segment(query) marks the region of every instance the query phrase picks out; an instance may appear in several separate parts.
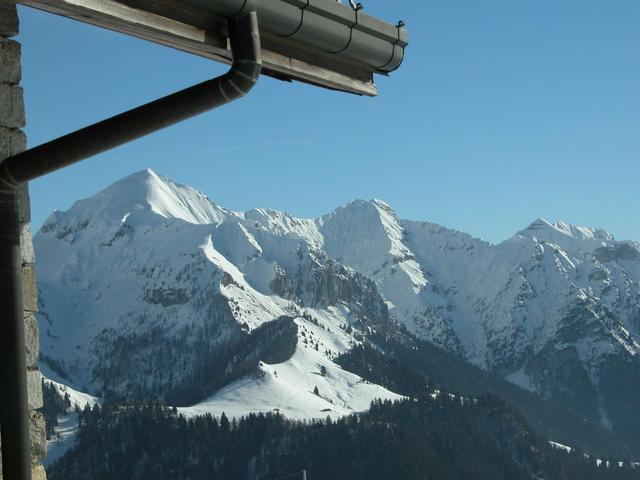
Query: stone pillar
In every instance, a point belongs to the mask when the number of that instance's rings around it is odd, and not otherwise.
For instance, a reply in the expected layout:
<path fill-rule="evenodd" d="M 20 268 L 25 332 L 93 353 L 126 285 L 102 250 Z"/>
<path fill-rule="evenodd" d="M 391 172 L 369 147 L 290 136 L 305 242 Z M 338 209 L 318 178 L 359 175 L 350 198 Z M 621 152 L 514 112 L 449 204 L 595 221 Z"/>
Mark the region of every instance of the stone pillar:
<path fill-rule="evenodd" d="M 19 215 L 21 230 L 21 249 L 22 253 L 25 332 L 28 375 L 29 403 L 31 415 L 32 474 L 34 480 L 44 480 L 46 476 L 41 461 L 46 453 L 44 422 L 42 414 L 35 410 L 42 406 L 41 376 L 37 366 L 37 361 L 39 345 L 36 315 L 37 307 L 37 294 L 34 265 L 35 259 L 30 227 L 30 208 L 28 188 L 25 184 L 19 195 Z M 5 0 L 0 0 L 0 160 L 25 150 L 26 146 L 26 138 L 21 128 L 25 127 L 25 119 L 22 89 L 19 85 L 21 78 L 21 51 L 19 43 L 11 39 L 18 31 L 19 26 L 16 5 Z M 0 480 L 2 476 L 0 462 Z"/>

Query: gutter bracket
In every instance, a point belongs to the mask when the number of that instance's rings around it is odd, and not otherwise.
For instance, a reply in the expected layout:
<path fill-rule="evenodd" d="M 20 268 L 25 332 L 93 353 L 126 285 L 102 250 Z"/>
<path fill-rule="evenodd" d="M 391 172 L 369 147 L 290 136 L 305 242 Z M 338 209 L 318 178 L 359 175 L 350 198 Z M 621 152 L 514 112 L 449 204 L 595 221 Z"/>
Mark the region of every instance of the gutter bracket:
<path fill-rule="evenodd" d="M 396 25 L 397 35 L 397 39 L 393 42 L 392 47 L 392 52 L 389 61 L 384 64 L 376 68 L 379 72 L 383 72 L 383 69 L 393 61 L 395 54 L 395 50 L 398 45 L 401 41 L 401 36 L 400 34 L 401 30 L 405 25 L 403 21 L 399 21 Z M 404 61 L 405 48 L 401 46 L 402 50 L 402 59 L 396 67 L 383 73 L 388 76 L 391 73 L 397 70 L 401 66 L 403 59 Z"/>
<path fill-rule="evenodd" d="M 300 9 L 301 14 L 300 19 L 300 21 L 297 27 L 291 33 L 278 35 L 281 37 L 284 38 L 289 38 L 295 36 L 301 29 L 304 23 L 305 10 L 310 6 L 310 0 L 306 0 L 306 4 L 301 8 Z"/>
<path fill-rule="evenodd" d="M 327 51 L 327 53 L 334 54 L 339 54 L 347 50 L 351 44 L 353 39 L 353 31 L 355 27 L 359 24 L 359 11 L 362 9 L 361 4 L 357 4 L 356 8 L 353 9 L 355 13 L 355 21 L 349 27 L 350 30 L 349 35 L 349 39 L 344 47 L 336 51 Z"/>

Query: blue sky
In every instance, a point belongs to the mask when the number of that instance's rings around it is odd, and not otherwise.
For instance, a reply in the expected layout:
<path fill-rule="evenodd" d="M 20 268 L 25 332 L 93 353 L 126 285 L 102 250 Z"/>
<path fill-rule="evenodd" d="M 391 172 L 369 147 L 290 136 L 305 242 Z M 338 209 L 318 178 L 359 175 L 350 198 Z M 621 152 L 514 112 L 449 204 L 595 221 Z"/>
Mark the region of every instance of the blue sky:
<path fill-rule="evenodd" d="M 31 188 L 34 227 L 38 228 L 53 208 L 67 209 L 74 200 L 88 196 L 124 176 L 147 167 L 206 192 L 217 203 L 236 210 L 263 207 L 286 210 L 297 216 L 314 217 L 356 198 L 380 198 L 391 204 L 402 218 L 433 221 L 494 242 L 505 239 L 538 217 L 605 228 L 620 238 L 640 239 L 640 29 L 640 3 L 636 0 L 529 0 L 517 2 L 485 0 L 393 1 L 363 0 L 367 12 L 390 21 L 404 19 L 412 37 L 404 66 L 390 78 L 378 78 L 379 98 L 365 98 L 263 78 L 247 98 L 33 182 Z M 20 7 L 28 144 L 37 144 L 223 72 L 226 67 L 193 56 L 52 15 Z"/>

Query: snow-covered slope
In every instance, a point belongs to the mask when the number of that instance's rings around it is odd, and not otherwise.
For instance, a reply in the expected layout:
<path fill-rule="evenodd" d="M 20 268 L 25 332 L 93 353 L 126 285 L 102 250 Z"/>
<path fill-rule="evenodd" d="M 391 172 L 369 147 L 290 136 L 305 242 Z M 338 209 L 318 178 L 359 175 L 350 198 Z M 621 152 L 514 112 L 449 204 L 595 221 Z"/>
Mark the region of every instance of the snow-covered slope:
<path fill-rule="evenodd" d="M 57 394 L 63 399 L 67 398 L 69 402 L 69 406 L 62 416 L 58 417 L 58 425 L 53 429 L 54 431 L 50 438 L 47 439 L 47 455 L 43 461 L 46 466 L 51 465 L 74 446 L 79 428 L 79 418 L 78 410 L 83 410 L 87 407 L 91 408 L 100 403 L 98 398 L 76 390 L 64 384 L 45 378 L 44 383 L 53 386 Z"/>
<path fill-rule="evenodd" d="M 393 397 L 392 393 L 365 383 L 336 366 L 331 359 L 374 331 L 384 329 L 397 318 L 409 332 L 466 357 L 470 361 L 544 396 L 576 403 L 586 415 L 598 416 L 605 426 L 622 421 L 613 410 L 634 397 L 615 385 L 640 385 L 640 243 L 616 240 L 606 231 L 538 220 L 497 246 L 432 223 L 401 220 L 385 202 L 356 200 L 318 219 L 298 219 L 288 214 L 264 209 L 236 213 L 215 205 L 203 194 L 147 170 L 125 178 L 91 198 L 77 202 L 68 212 L 54 212 L 35 238 L 41 299 L 42 365 L 79 390 L 119 398 L 160 398 L 186 407 L 186 412 L 278 409 L 296 418 L 328 413 L 337 415 L 360 410 L 375 396 Z M 307 334 L 312 325 L 324 332 L 310 349 Z M 327 375 L 317 375 L 323 364 Z"/>
<path fill-rule="evenodd" d="M 298 419 L 337 417 L 367 410 L 373 398 L 400 399 L 401 397 L 377 385 L 366 382 L 356 375 L 346 371 L 331 361 L 332 355 L 344 352 L 349 348 L 350 336 L 340 330 L 339 317 L 329 314 L 319 315 L 315 317 L 321 321 L 312 322 L 303 318 L 296 318 L 301 336 L 294 353 L 289 360 L 278 364 L 268 364 L 260 362 L 256 371 L 231 383 L 197 405 L 180 409 L 186 415 L 209 413 L 220 415 L 224 412 L 229 416 L 241 416 L 249 412 L 278 412 L 289 418 Z M 326 354 L 328 349 L 334 354 Z"/>

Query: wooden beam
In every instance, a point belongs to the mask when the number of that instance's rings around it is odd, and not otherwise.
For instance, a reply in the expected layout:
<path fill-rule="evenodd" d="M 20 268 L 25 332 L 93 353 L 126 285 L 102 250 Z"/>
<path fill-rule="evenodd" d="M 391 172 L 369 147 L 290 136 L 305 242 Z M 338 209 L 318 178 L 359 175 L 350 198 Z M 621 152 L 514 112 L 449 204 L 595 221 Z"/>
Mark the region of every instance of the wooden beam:
<path fill-rule="evenodd" d="M 231 63 L 231 53 L 229 48 L 225 20 L 207 13 L 185 8 L 181 2 L 173 0 L 124 0 L 128 3 L 112 0 L 18 0 L 21 4 L 125 34 L 224 63 Z M 358 66 L 338 65 L 334 70 L 315 60 L 313 52 L 305 52 L 290 45 L 275 52 L 274 42 L 266 39 L 267 48 L 263 48 L 263 65 L 265 74 L 284 80 L 296 80 L 331 89 L 362 95 L 373 96 L 377 95 L 372 72 L 358 70 Z M 287 54 L 295 53 L 296 57 Z"/>

